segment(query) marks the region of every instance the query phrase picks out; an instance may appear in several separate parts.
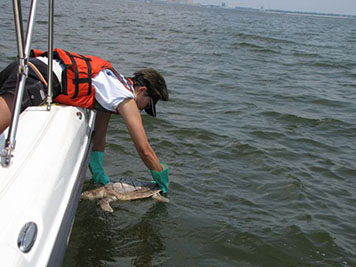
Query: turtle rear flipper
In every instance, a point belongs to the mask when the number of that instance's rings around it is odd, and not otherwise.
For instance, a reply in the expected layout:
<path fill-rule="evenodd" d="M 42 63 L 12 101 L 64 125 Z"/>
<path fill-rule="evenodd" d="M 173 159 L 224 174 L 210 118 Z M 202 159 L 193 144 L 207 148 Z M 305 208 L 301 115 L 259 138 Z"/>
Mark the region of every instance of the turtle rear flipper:
<path fill-rule="evenodd" d="M 110 207 L 110 202 L 113 201 L 109 198 L 104 198 L 99 201 L 100 206 L 104 211 L 113 212 L 113 210 L 111 206 Z"/>
<path fill-rule="evenodd" d="M 164 197 L 158 192 L 152 195 L 153 200 L 154 199 L 161 202 L 165 202 L 168 203 L 169 201 L 169 199 Z"/>

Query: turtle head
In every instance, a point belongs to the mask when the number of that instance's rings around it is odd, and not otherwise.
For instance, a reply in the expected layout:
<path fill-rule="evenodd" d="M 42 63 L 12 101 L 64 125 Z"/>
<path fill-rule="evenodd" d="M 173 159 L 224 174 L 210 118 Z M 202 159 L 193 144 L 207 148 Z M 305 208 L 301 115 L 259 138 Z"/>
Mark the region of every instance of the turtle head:
<path fill-rule="evenodd" d="M 105 188 L 103 187 L 102 187 L 95 189 L 86 191 L 81 194 L 81 199 L 92 200 L 96 199 L 100 199 L 104 197 L 105 197 Z"/>

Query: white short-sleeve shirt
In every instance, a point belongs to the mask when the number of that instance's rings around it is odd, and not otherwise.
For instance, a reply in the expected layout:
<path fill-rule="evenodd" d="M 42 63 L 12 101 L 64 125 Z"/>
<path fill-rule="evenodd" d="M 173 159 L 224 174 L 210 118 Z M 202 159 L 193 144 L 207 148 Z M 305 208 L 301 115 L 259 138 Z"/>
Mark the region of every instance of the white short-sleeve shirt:
<path fill-rule="evenodd" d="M 116 113 L 117 109 L 121 102 L 122 102 L 126 99 L 135 97 L 132 86 L 129 87 L 120 81 L 114 74 L 111 70 L 106 69 L 99 72 L 99 74 L 92 78 L 92 84 L 95 88 L 95 98 L 103 108 Z M 127 81 L 123 75 L 119 74 L 123 81 Z M 126 83 L 129 84 L 129 82 Z"/>

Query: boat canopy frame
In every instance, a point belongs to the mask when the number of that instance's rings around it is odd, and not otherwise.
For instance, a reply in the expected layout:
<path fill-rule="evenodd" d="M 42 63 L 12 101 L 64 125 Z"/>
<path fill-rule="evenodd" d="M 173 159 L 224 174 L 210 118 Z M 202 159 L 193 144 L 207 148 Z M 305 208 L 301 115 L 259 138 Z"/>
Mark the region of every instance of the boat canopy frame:
<path fill-rule="evenodd" d="M 17 56 L 18 64 L 18 73 L 16 91 L 12 107 L 11 116 L 8 133 L 3 150 L 1 153 L 1 163 L 4 168 L 10 165 L 16 143 L 16 136 L 21 110 L 21 105 L 26 81 L 28 74 L 28 65 L 31 49 L 32 38 L 34 29 L 37 5 L 38 0 L 32 0 L 29 15 L 27 26 L 26 36 L 24 36 L 22 15 L 21 0 L 13 0 L 13 13 L 14 17 L 17 42 L 18 58 Z M 53 20 L 54 0 L 48 0 L 48 76 L 47 84 L 48 90 L 46 102 L 47 102 L 47 111 L 51 111 L 51 107 L 53 92 L 53 72 L 52 74 L 53 66 Z"/>

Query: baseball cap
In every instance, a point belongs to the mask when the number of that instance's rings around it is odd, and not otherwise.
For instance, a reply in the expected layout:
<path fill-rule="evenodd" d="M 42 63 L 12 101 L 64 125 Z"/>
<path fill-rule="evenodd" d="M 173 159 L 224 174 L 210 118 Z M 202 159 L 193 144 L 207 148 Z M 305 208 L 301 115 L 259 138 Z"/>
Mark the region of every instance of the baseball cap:
<path fill-rule="evenodd" d="M 147 68 L 138 71 L 134 73 L 134 79 L 147 88 L 147 92 L 150 97 L 151 101 L 149 106 L 145 110 L 146 113 L 156 118 L 156 105 L 159 100 L 168 101 L 168 92 L 165 80 L 161 74 L 152 68 Z"/>

